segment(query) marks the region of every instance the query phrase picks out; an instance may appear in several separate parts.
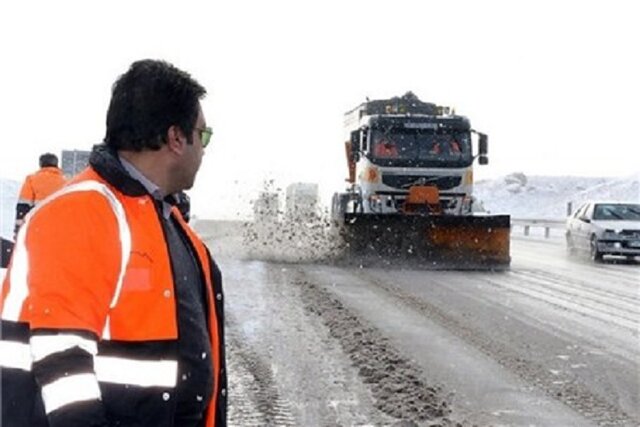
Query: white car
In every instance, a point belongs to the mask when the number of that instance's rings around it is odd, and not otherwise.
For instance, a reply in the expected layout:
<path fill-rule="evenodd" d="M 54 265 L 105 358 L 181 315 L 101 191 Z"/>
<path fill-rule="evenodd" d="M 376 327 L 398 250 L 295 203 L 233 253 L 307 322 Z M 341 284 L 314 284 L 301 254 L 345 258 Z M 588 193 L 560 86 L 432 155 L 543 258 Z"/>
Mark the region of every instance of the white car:
<path fill-rule="evenodd" d="M 571 254 L 577 250 L 588 251 L 593 261 L 601 261 L 605 255 L 624 256 L 631 260 L 640 255 L 640 203 L 610 202 L 588 202 L 579 207 L 567 220 L 566 227 L 566 241 L 568 250 Z"/>

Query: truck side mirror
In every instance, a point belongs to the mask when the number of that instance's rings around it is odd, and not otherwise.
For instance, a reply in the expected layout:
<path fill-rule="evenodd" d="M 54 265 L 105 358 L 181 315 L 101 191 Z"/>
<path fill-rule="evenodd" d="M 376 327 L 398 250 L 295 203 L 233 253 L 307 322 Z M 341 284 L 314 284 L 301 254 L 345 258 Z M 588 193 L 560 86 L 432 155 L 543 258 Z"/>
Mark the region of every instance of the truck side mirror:
<path fill-rule="evenodd" d="M 479 156 L 478 161 L 480 165 L 487 165 L 489 162 L 487 154 L 488 154 L 488 135 L 478 132 L 478 154 Z"/>
<path fill-rule="evenodd" d="M 482 158 L 483 154 L 485 157 L 488 153 L 488 137 L 487 135 L 482 133 L 478 133 L 479 139 L 478 146 L 479 152 L 479 154 Z"/>

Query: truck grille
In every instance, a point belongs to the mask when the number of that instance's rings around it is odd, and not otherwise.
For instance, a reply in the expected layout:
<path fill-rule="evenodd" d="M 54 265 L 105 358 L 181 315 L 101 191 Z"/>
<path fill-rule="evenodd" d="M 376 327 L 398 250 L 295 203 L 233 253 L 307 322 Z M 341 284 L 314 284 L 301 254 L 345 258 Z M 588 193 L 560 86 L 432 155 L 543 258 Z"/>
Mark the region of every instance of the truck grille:
<path fill-rule="evenodd" d="M 407 189 L 414 185 L 434 185 L 441 190 L 448 190 L 459 186 L 461 182 L 461 177 L 457 176 L 427 176 L 405 175 L 400 175 L 382 174 L 382 182 L 387 186 L 400 189 Z"/>

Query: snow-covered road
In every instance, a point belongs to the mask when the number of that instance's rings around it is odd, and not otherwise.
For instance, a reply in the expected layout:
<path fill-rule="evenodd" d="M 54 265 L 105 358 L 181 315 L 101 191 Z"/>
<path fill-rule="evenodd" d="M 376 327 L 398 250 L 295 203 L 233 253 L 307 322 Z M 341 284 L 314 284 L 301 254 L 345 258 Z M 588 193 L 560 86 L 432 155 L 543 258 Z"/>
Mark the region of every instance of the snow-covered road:
<path fill-rule="evenodd" d="M 568 257 L 560 239 L 512 237 L 512 268 L 504 272 L 484 272 L 340 266 L 322 264 L 277 262 L 277 253 L 265 260 L 247 259 L 242 254 L 242 239 L 233 232 L 199 230 L 208 239 L 225 278 L 231 426 L 350 426 L 354 425 L 495 426 L 640 426 L 640 263 L 593 263 L 585 257 Z"/>
<path fill-rule="evenodd" d="M 401 421 L 408 425 L 518 425 L 534 426 L 639 425 L 640 419 L 640 352 L 637 339 L 640 325 L 640 266 L 631 264 L 593 264 L 584 258 L 568 258 L 560 242 L 518 238 L 512 240 L 512 270 L 500 273 L 345 267 L 314 264 L 295 264 L 238 259 L 229 248 L 238 243 L 229 238 L 211 242 L 224 274 L 227 299 L 231 403 L 230 420 L 232 425 L 392 425 Z"/>

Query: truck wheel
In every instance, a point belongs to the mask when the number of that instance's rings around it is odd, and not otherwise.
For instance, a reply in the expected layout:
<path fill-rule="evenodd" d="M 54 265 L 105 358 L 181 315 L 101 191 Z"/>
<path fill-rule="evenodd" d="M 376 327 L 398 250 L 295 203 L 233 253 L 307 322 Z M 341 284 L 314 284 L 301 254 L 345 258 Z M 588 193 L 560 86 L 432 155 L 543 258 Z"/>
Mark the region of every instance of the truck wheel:
<path fill-rule="evenodd" d="M 603 254 L 599 251 L 597 245 L 598 241 L 597 237 L 593 236 L 592 237 L 590 243 L 590 255 L 592 260 L 596 262 L 600 262 L 603 258 Z"/>
<path fill-rule="evenodd" d="M 344 222 L 344 218 L 346 211 L 347 204 L 349 200 L 349 194 L 343 193 L 334 193 L 332 200 L 331 216 L 333 221 L 340 224 Z"/>

